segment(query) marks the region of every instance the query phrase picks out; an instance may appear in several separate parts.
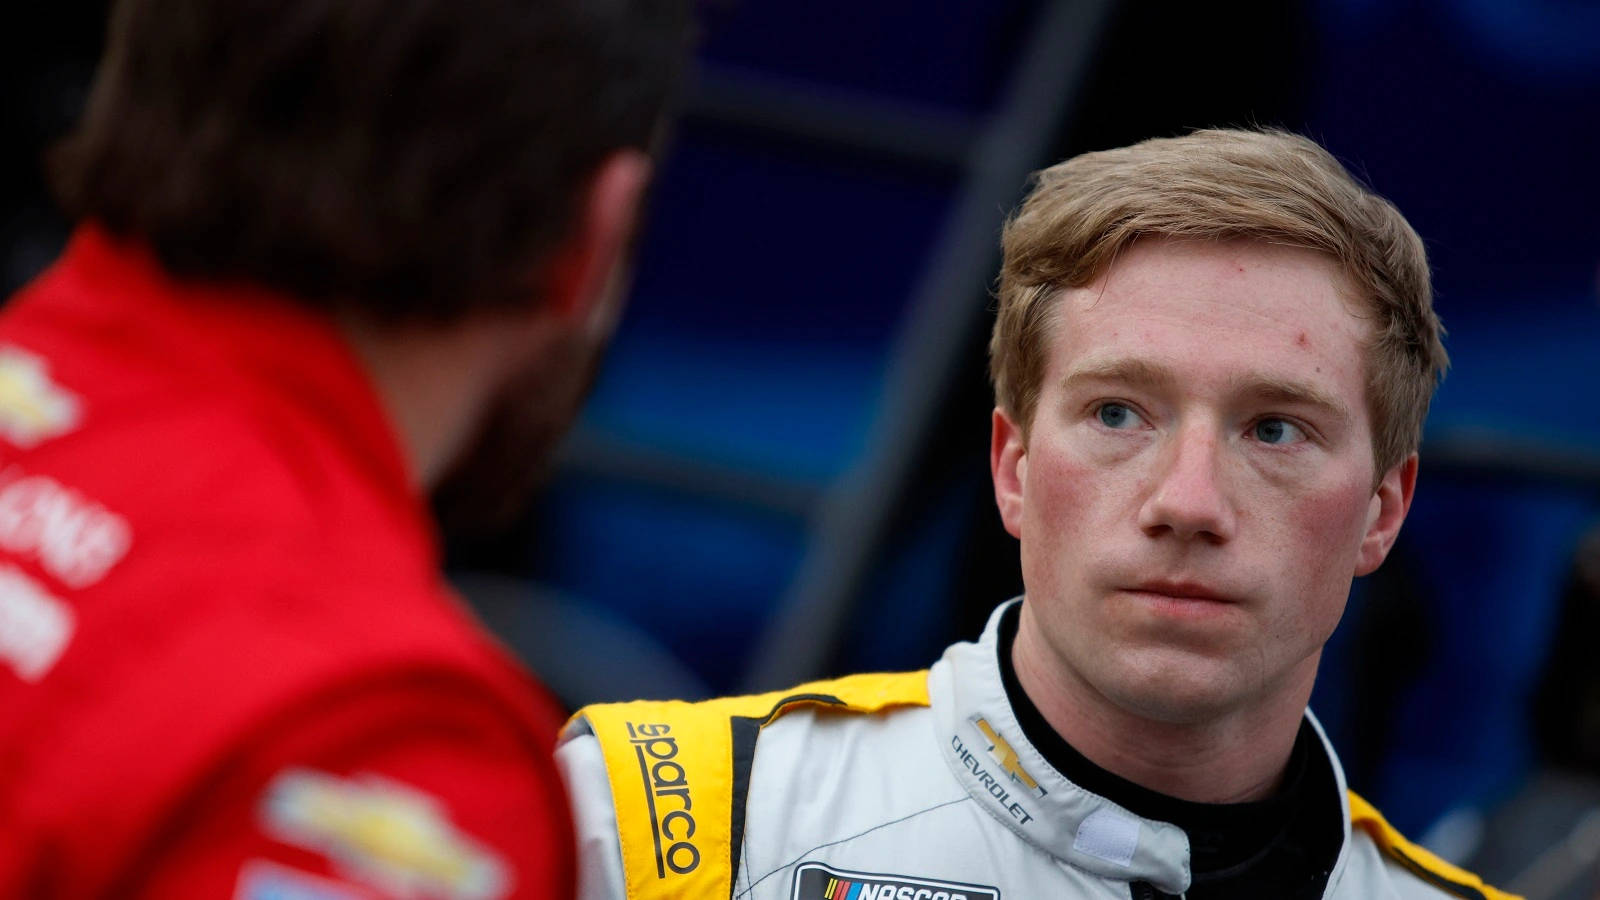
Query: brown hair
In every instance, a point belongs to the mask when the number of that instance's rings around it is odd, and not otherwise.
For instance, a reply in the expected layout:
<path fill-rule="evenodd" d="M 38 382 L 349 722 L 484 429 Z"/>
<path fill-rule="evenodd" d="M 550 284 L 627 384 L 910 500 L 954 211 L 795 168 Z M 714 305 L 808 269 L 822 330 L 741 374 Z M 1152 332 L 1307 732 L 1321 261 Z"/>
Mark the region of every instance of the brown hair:
<path fill-rule="evenodd" d="M 288 292 L 312 307 L 359 314 L 379 322 L 456 320 L 474 311 L 536 301 L 538 266 L 567 231 L 577 192 L 604 157 L 622 147 L 651 148 L 686 60 L 689 40 L 688 0 L 122 0 L 113 12 L 106 51 L 83 120 L 52 157 L 55 188 L 67 211 L 148 243 L 167 267 L 180 276 L 253 281 Z"/>
<path fill-rule="evenodd" d="M 1026 430 L 1035 410 L 1043 373 L 1051 308 L 1062 290 L 1087 286 L 1103 274 L 1123 250 L 1144 235 L 1206 240 L 1250 239 L 1306 248 L 1327 254 L 1337 260 L 1373 324 L 1366 355 L 1367 402 L 1373 422 L 1373 451 L 1379 477 L 1418 447 L 1424 418 L 1434 390 L 1447 365 L 1440 323 L 1432 307 L 1429 269 L 1422 241 L 1393 205 L 1360 185 L 1330 153 L 1306 138 L 1280 131 L 1204 130 L 1180 137 L 1148 140 L 1131 146 L 1081 155 L 1036 173 L 1030 194 L 1004 227 L 998 315 L 990 341 L 990 369 L 998 404 Z"/>

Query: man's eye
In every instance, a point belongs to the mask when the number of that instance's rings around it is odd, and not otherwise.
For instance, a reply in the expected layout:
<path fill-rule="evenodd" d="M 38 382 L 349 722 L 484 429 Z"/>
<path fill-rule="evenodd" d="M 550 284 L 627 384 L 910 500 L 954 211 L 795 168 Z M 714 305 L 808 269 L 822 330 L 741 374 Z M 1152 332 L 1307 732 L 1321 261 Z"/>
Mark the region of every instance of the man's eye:
<path fill-rule="evenodd" d="M 1255 439 L 1265 444 L 1274 445 L 1284 445 L 1298 442 L 1305 439 L 1306 435 L 1300 427 L 1284 419 L 1271 418 L 1258 421 L 1253 427 L 1252 432 Z"/>
<path fill-rule="evenodd" d="M 1115 429 L 1122 429 L 1134 426 L 1138 423 L 1139 417 L 1132 409 L 1122 403 L 1105 403 L 1099 407 L 1096 414 L 1100 422 L 1107 427 Z"/>

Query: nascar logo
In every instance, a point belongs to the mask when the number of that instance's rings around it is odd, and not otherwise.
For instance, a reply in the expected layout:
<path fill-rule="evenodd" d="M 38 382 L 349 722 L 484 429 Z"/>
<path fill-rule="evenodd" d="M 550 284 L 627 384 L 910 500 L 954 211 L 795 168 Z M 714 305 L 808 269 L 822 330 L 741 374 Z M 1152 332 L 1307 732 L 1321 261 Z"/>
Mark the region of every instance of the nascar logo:
<path fill-rule="evenodd" d="M 796 870 L 792 900 L 1000 900 L 998 888 L 984 886 L 933 880 L 889 874 L 863 873 L 832 869 L 820 863 L 802 863 Z"/>

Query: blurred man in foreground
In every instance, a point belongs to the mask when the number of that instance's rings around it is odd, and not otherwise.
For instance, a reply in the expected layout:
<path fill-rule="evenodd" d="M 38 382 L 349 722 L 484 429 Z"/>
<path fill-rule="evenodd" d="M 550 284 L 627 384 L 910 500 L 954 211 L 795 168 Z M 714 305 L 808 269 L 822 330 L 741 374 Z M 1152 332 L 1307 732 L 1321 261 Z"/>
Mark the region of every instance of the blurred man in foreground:
<path fill-rule="evenodd" d="M 471 462 L 497 459 L 526 474 L 572 415 L 616 312 L 617 285 L 666 106 L 686 54 L 687 16 L 677 0 L 416 0 L 124 0 L 114 12 L 107 53 L 81 126 L 54 160 L 58 190 L 82 223 L 60 261 L 13 300 L 0 318 L 0 850 L 0 895 L 8 897 L 547 898 L 572 894 L 572 838 L 564 796 L 550 756 L 560 715 L 536 685 L 475 625 L 443 583 L 425 492 L 446 482 L 472 480 Z"/>
<path fill-rule="evenodd" d="M 1306 707 L 1322 647 L 1341 616 L 1353 577 L 1375 570 L 1387 555 L 1411 504 L 1422 421 L 1445 360 L 1422 243 L 1393 206 L 1362 188 L 1319 146 L 1288 134 L 1214 130 L 1078 157 L 1044 171 L 1005 232 L 998 318 L 990 348 L 996 393 L 990 461 L 1004 527 L 1019 539 L 1026 596 L 998 607 L 977 644 L 957 644 L 927 673 L 852 676 L 766 695 L 693 704 L 639 703 L 591 707 L 574 719 L 559 755 L 577 806 L 584 897 L 746 897 L 756 900 L 936 900 L 1056 897 L 1153 898 L 1396 898 L 1504 896 L 1403 840 L 1366 802 L 1346 791 L 1337 759 Z"/>

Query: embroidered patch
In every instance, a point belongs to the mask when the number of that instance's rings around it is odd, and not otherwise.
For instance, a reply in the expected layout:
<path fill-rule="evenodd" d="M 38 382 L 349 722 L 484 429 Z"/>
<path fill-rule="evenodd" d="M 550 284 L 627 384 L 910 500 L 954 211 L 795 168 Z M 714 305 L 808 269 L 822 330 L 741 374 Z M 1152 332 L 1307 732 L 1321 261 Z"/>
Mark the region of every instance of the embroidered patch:
<path fill-rule="evenodd" d="M 988 744 L 989 755 L 1012 781 L 1025 787 L 1037 797 L 1042 798 L 1048 793 L 1021 765 L 1018 755 L 1009 742 L 999 735 L 986 719 L 981 716 L 974 716 L 972 720 L 976 728 L 981 732 Z"/>
<path fill-rule="evenodd" d="M 984 744 L 968 746 L 960 734 L 951 734 L 950 747 L 960 765 L 967 770 L 980 788 L 990 796 L 1021 825 L 1027 825 L 1036 818 L 1023 802 L 1028 796 L 1043 797 L 1047 792 L 1021 765 L 1014 748 L 981 716 L 975 716 L 967 720 Z"/>
<path fill-rule="evenodd" d="M 126 554 L 132 542 L 132 530 L 125 519 L 100 504 L 46 476 L 25 474 L 18 465 L 10 465 L 0 471 L 0 548 L 18 555 L 34 556 L 48 573 L 73 589 L 81 589 L 97 583 Z"/>
<path fill-rule="evenodd" d="M 0 659 L 8 663 L 23 680 L 36 683 L 47 674 L 67 647 L 74 633 L 75 621 L 72 609 L 12 565 L 0 564 Z"/>
<path fill-rule="evenodd" d="M 424 897 L 452 900 L 492 900 L 506 895 L 508 886 L 507 868 L 498 857 L 455 827 L 449 820 L 446 808 L 436 798 L 403 784 L 373 775 L 360 775 L 346 778 L 307 769 L 289 769 L 280 774 L 267 789 L 260 810 L 264 829 L 276 839 L 326 855 L 342 873 L 401 898 Z"/>
<path fill-rule="evenodd" d="M 669 724 L 627 722 L 626 727 L 637 757 L 654 839 L 657 877 L 665 879 L 667 868 L 678 875 L 689 875 L 700 865 L 701 852 L 692 839 L 696 830 L 696 823 L 692 813 L 693 799 L 686 769 L 678 760 L 679 746 Z"/>
<path fill-rule="evenodd" d="M 81 404 L 78 398 L 51 380 L 44 359 L 14 346 L 0 346 L 0 434 L 17 447 L 27 449 L 76 427 L 80 418 Z"/>
<path fill-rule="evenodd" d="M 816 862 L 805 862 L 796 867 L 792 900 L 1000 900 L 1000 891 L 996 887 L 935 880 L 890 874 L 853 872 L 835 869 Z"/>

